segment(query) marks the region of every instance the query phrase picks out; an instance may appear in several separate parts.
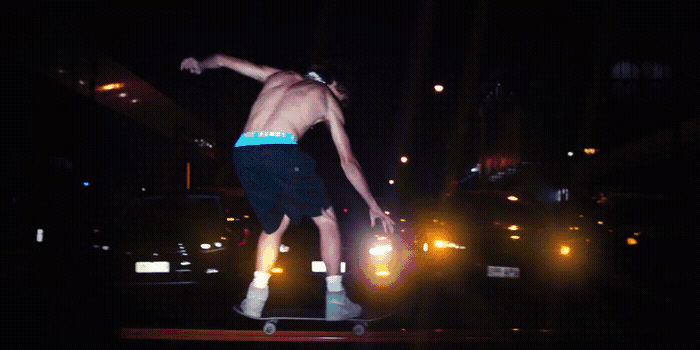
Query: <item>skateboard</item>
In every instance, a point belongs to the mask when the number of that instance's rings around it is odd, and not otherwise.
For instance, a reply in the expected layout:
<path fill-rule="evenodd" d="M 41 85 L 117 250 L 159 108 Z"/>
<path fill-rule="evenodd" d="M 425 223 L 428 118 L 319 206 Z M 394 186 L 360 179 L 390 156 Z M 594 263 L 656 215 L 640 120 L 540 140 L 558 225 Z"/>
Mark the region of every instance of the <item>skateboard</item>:
<path fill-rule="evenodd" d="M 239 305 L 234 305 L 233 310 L 237 313 L 245 317 L 258 320 L 265 321 L 263 328 L 263 332 L 268 335 L 274 334 L 277 329 L 277 324 L 280 320 L 303 321 L 345 322 L 349 322 L 353 324 L 352 331 L 356 336 L 360 336 L 364 334 L 370 322 L 376 321 L 390 316 L 390 314 L 385 314 L 377 317 L 367 318 L 362 317 L 349 319 L 335 320 L 326 319 L 323 315 L 324 311 L 321 309 L 306 308 L 300 309 L 278 310 L 274 310 L 260 317 L 254 317 L 244 314 Z"/>

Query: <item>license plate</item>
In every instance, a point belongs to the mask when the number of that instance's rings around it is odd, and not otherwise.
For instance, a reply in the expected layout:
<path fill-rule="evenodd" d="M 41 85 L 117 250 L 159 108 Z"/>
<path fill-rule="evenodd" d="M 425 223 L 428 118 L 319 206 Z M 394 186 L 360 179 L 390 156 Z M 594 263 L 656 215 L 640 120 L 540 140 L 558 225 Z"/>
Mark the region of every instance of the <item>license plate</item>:
<path fill-rule="evenodd" d="M 167 261 L 140 261 L 135 263 L 135 273 L 170 273 L 170 263 Z"/>
<path fill-rule="evenodd" d="M 515 279 L 519 278 L 520 273 L 520 269 L 517 267 L 492 266 L 487 266 L 487 277 L 496 278 L 510 278 Z"/>
<path fill-rule="evenodd" d="M 312 272 L 317 273 L 323 273 L 327 272 L 325 263 L 322 261 L 312 261 L 311 268 Z M 340 272 L 345 274 L 346 270 L 346 263 L 341 261 L 340 266 Z"/>

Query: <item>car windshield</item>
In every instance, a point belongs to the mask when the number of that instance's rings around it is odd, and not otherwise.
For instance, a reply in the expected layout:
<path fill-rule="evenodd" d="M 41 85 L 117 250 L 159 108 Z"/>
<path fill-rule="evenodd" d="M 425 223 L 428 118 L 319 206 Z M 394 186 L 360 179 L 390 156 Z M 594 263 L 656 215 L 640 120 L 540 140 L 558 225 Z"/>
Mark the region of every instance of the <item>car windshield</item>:
<path fill-rule="evenodd" d="M 493 194 L 468 195 L 462 202 L 467 207 L 474 220 L 489 222 L 496 221 L 512 221 L 535 220 L 542 211 L 541 207 L 531 201 L 523 199 L 519 199 L 514 201 L 507 199 L 505 195 Z"/>
<path fill-rule="evenodd" d="M 157 197 L 146 197 L 135 201 L 125 212 L 122 223 L 127 234 L 136 238 L 149 240 L 161 237 L 185 237 L 191 233 L 205 234 L 209 232 L 216 235 L 216 230 L 220 223 L 222 213 L 217 197 L 205 196 L 165 197 Z"/>

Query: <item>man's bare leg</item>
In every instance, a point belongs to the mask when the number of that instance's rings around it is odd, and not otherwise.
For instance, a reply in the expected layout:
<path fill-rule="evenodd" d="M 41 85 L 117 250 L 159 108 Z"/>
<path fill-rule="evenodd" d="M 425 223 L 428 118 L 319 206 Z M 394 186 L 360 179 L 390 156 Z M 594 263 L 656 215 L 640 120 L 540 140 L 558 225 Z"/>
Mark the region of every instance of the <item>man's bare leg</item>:
<path fill-rule="evenodd" d="M 259 271 L 267 273 L 273 268 L 278 256 L 282 237 L 290 222 L 290 218 L 285 214 L 279 227 L 275 232 L 269 234 L 262 230 L 258 241 L 256 263 L 256 271 Z"/>
<path fill-rule="evenodd" d="M 273 267 L 277 259 L 282 236 L 290 222 L 289 216 L 285 215 L 280 225 L 276 231 L 270 234 L 267 233 L 263 230 L 260 235 L 258 242 L 256 262 L 256 270 L 254 273 L 254 278 L 249 287 L 245 298 L 240 305 L 244 313 L 254 317 L 260 317 L 269 294 L 268 282 L 270 277 L 270 271 Z"/>
<path fill-rule="evenodd" d="M 356 317 L 360 315 L 362 311 L 361 307 L 348 299 L 342 284 L 342 275 L 340 275 L 341 243 L 341 239 L 336 217 L 332 207 L 327 208 L 320 216 L 312 218 L 319 229 L 320 235 L 320 246 L 322 258 L 326 266 L 327 274 L 326 280 L 327 284 L 326 303 L 326 318 L 331 319 L 344 319 Z"/>
<path fill-rule="evenodd" d="M 320 216 L 312 218 L 319 230 L 320 236 L 320 244 L 321 256 L 326 266 L 328 276 L 340 275 L 341 241 L 339 230 L 336 217 L 332 207 L 327 208 L 329 209 L 324 210 Z"/>

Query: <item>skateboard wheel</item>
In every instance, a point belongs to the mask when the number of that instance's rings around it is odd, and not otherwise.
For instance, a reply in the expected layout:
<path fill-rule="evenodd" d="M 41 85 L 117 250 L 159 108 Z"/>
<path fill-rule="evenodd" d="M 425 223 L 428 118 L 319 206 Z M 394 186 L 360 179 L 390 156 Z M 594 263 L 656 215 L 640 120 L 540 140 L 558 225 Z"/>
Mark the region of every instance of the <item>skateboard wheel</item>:
<path fill-rule="evenodd" d="M 263 328 L 264 333 L 268 335 L 271 335 L 275 333 L 276 331 L 276 325 L 272 322 L 266 322 Z"/>
<path fill-rule="evenodd" d="M 366 329 L 366 326 L 362 324 L 355 324 L 352 329 L 353 333 L 357 336 L 361 336 L 365 333 Z"/>

